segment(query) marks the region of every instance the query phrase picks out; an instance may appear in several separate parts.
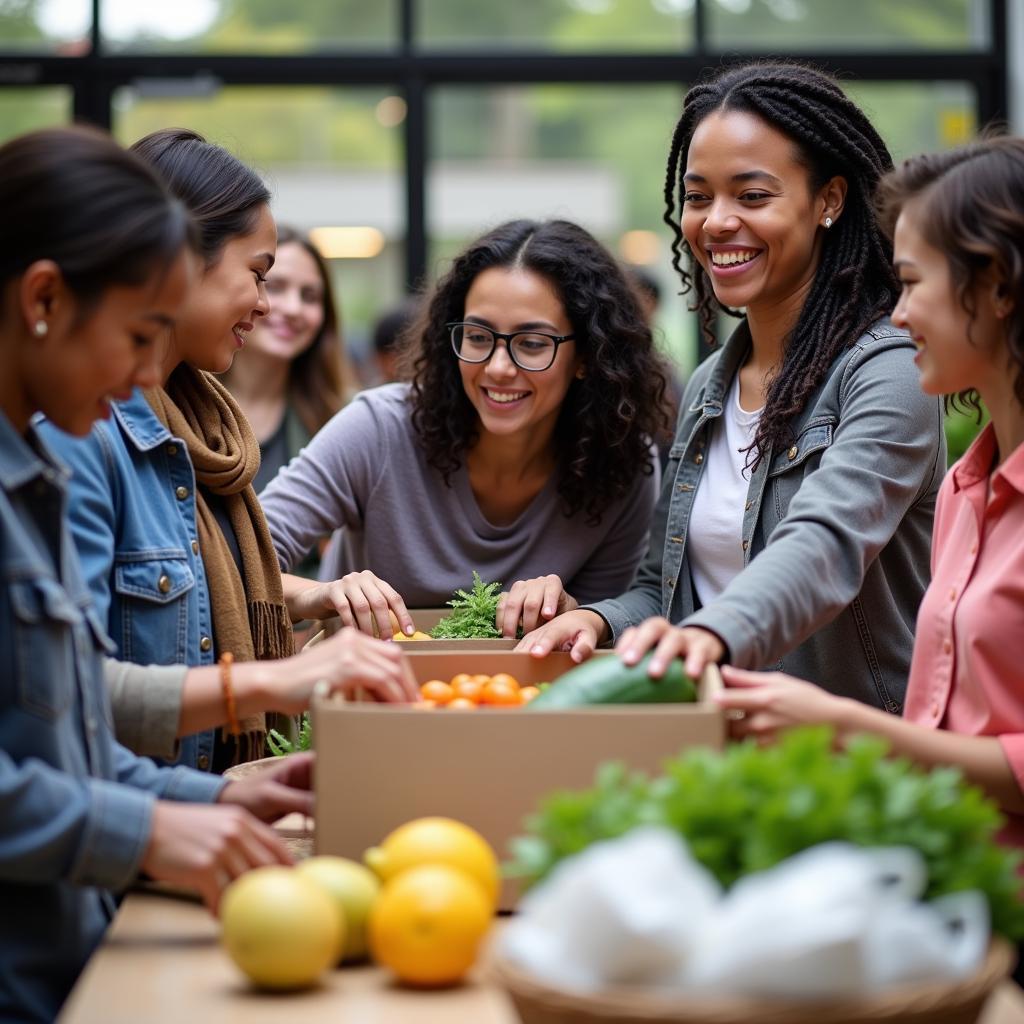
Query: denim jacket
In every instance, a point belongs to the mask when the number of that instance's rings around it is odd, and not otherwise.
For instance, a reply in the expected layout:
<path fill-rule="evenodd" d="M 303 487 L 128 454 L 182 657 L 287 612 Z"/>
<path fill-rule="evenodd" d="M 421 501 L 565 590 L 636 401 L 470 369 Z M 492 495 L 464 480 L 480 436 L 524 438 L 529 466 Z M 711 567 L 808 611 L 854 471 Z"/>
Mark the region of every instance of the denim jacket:
<path fill-rule="evenodd" d="M 917 609 L 928 582 L 930 541 L 937 491 L 945 470 L 945 448 L 940 401 L 921 392 L 910 338 L 884 319 L 840 355 L 795 422 L 793 444 L 763 460 L 750 479 L 741 532 L 745 566 L 718 598 L 701 609 L 697 601 L 687 557 L 688 532 L 701 526 L 689 520 L 705 454 L 731 385 L 750 348 L 749 330 L 743 322 L 723 348 L 700 366 L 687 384 L 647 554 L 627 594 L 592 606 L 608 623 L 614 636 L 649 617 L 661 615 L 675 623 L 705 627 L 725 641 L 728 661 L 740 667 L 782 670 L 817 683 L 827 689 L 894 712 L 901 710 L 911 656 Z"/>
<path fill-rule="evenodd" d="M 125 887 L 136 875 L 149 839 L 154 799 L 163 798 L 209 802 L 217 797 L 224 781 L 181 768 L 161 769 L 118 745 L 113 738 L 109 703 L 100 670 L 107 636 L 81 575 L 75 549 L 65 523 L 67 474 L 30 429 L 23 438 L 0 412 L 0 812 L 0 1021 L 51 1021 L 109 921 L 113 905 L 109 891 Z"/>
<path fill-rule="evenodd" d="M 86 578 L 119 659 L 143 665 L 207 665 L 215 660 L 210 597 L 198 544 L 194 474 L 186 446 L 162 425 L 139 390 L 129 400 L 113 403 L 111 420 L 97 423 L 86 438 L 72 438 L 47 423 L 40 428 L 49 446 L 71 467 L 69 522 Z M 178 709 L 162 705 L 149 711 L 153 746 L 139 747 L 138 752 L 172 754 L 180 706 L 180 689 L 173 692 Z M 206 771 L 212 766 L 215 731 L 209 730 L 181 740 L 176 762 Z M 138 723 L 125 721 L 125 716 L 138 712 L 138 703 L 119 699 L 113 710 L 117 735 L 139 735 Z"/>

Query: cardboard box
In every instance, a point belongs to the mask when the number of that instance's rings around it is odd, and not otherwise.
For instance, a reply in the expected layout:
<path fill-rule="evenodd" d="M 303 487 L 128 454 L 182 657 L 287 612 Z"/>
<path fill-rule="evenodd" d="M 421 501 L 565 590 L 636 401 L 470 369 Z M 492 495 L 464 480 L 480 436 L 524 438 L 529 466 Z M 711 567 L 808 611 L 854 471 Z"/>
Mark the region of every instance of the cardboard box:
<path fill-rule="evenodd" d="M 599 763 L 619 759 L 635 769 L 657 773 L 665 759 L 692 745 L 721 748 L 725 740 L 725 717 L 709 697 L 722 683 L 714 665 L 701 679 L 697 704 L 610 705 L 569 710 L 484 709 L 460 712 L 349 702 L 336 698 L 314 700 L 312 710 L 316 752 L 316 851 L 358 859 L 396 827 L 419 816 L 440 815 L 463 821 L 480 831 L 503 859 L 508 855 L 508 839 L 521 833 L 523 819 L 535 810 L 541 798 L 554 789 L 590 787 Z M 568 654 L 558 653 L 542 659 L 511 652 L 424 652 L 409 655 L 418 680 L 449 678 L 458 672 L 493 674 L 506 671 L 524 684 L 554 680 L 574 666 Z M 513 884 L 504 884 L 502 908 L 513 907 L 516 895 Z M 594 657 L 615 657 L 610 651 Z"/>
<path fill-rule="evenodd" d="M 407 651 L 422 650 L 440 651 L 497 650 L 511 651 L 516 645 L 518 641 L 514 639 L 494 638 L 407 640 L 403 642 Z M 452 611 L 449 607 L 439 609 L 409 609 L 416 630 L 427 632 Z M 340 628 L 340 621 L 336 618 L 320 622 L 325 634 L 329 635 Z"/>

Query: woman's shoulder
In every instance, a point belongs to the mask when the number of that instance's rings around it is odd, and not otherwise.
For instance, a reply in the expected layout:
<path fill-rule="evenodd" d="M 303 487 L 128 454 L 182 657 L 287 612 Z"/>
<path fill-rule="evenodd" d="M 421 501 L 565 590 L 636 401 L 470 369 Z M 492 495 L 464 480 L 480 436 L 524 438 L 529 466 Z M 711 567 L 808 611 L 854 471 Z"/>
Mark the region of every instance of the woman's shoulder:
<path fill-rule="evenodd" d="M 406 430 L 411 423 L 411 386 L 406 383 L 390 383 L 365 389 L 357 393 L 345 407 L 334 416 L 334 421 L 343 422 L 352 426 L 359 424 L 379 430 L 386 429 Z"/>

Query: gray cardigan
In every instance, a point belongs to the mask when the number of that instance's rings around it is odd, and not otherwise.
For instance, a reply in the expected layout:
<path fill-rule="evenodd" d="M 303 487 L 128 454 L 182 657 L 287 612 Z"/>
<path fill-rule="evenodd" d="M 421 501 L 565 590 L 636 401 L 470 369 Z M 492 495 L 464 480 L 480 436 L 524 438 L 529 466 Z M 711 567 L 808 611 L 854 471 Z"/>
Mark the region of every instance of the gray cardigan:
<path fill-rule="evenodd" d="M 702 609 L 696 600 L 687 554 L 691 510 L 711 432 L 721 414 L 725 395 L 749 350 L 750 340 L 745 321 L 722 348 L 695 371 L 687 386 L 645 557 L 628 593 L 589 606 L 607 620 L 613 636 L 649 617 L 665 615 L 671 622 L 705 627 L 725 641 L 728 661 L 740 667 L 778 669 L 816 682 L 827 689 L 899 713 L 910 665 L 916 612 L 929 578 L 929 551 L 936 496 L 946 466 L 940 400 L 921 393 L 910 338 L 884 319 L 840 355 L 794 425 L 795 444 L 762 461 L 750 482 L 743 523 L 745 566 L 719 597 Z"/>

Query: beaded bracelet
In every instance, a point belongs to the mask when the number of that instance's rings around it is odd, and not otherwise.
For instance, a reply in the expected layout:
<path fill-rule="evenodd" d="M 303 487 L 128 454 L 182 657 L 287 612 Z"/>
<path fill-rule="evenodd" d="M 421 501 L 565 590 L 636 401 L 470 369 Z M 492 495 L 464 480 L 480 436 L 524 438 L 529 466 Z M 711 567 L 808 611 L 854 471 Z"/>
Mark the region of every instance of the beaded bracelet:
<path fill-rule="evenodd" d="M 228 730 L 234 736 L 238 736 L 241 731 L 237 713 L 237 708 L 231 680 L 231 669 L 234 660 L 232 652 L 224 652 L 220 657 L 218 663 L 220 671 L 220 678 L 226 706 Z"/>

